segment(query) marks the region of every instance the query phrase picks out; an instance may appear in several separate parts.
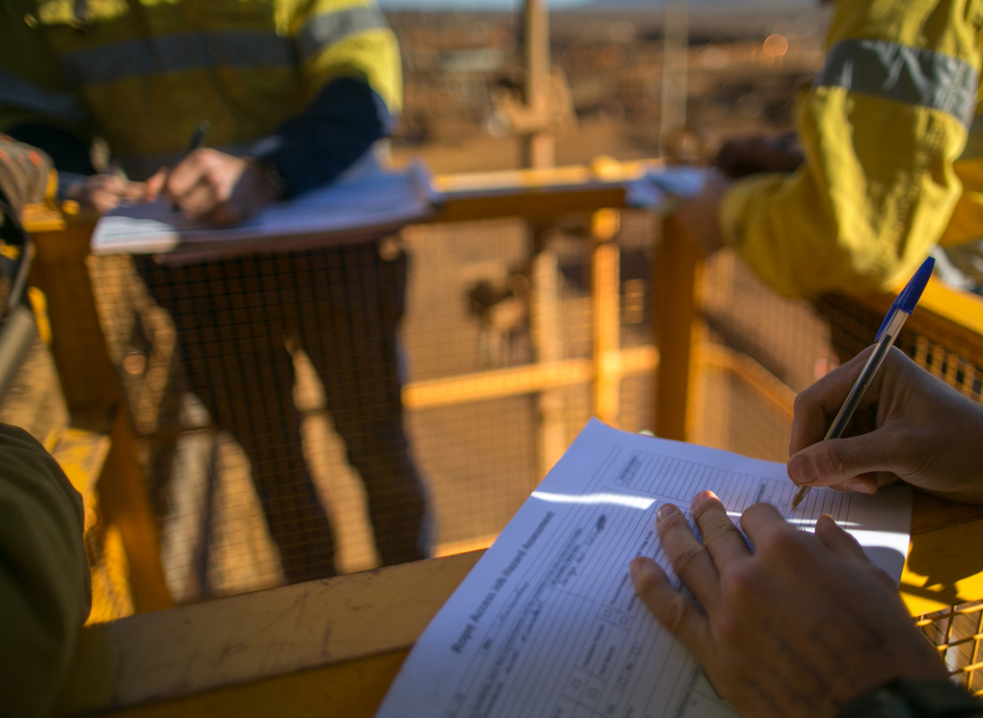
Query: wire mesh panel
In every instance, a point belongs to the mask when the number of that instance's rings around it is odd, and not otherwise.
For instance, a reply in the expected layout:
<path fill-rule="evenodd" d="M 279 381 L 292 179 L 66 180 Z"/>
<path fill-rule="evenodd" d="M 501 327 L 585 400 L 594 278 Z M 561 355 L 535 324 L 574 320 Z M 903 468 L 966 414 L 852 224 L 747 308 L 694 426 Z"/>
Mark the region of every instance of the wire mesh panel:
<path fill-rule="evenodd" d="M 983 653 L 979 644 L 983 636 L 983 601 L 963 604 L 917 617 L 916 623 L 931 643 L 935 645 L 954 680 L 976 695 L 983 695 Z"/>
<path fill-rule="evenodd" d="M 518 396 L 473 403 L 416 410 L 410 413 L 410 424 L 422 463 L 426 468 L 437 519 L 438 552 L 446 555 L 489 545 L 526 499 L 538 480 L 535 474 L 535 407 L 531 396 Z"/>
<path fill-rule="evenodd" d="M 386 565 L 425 557 L 430 549 L 430 524 L 422 482 L 403 425 L 397 332 L 404 310 L 408 259 L 394 241 L 386 240 L 362 245 L 280 255 L 252 256 L 177 267 L 164 266 L 149 258 L 96 260 L 92 269 L 112 357 L 119 365 L 139 429 L 146 437 L 148 472 L 163 536 L 162 555 L 172 591 L 183 600 L 332 575 L 335 571 L 335 526 L 350 524 L 349 517 L 369 515 L 376 552 Z M 357 474 L 356 489 L 325 469 L 324 450 L 333 448 Z M 375 564 L 375 556 L 359 556 L 348 540 L 347 563 Z M 324 442 L 325 410 L 341 443 Z"/>
<path fill-rule="evenodd" d="M 700 443 L 768 460 L 786 462 L 793 395 L 811 384 L 831 366 L 830 357 L 829 331 L 824 321 L 806 301 L 783 299 L 769 289 L 729 250 L 723 250 L 706 262 L 702 278 L 701 299 L 708 346 L 703 350 L 702 401 L 700 407 L 700 433 L 695 439 Z M 762 395 L 759 376 L 776 388 L 780 396 Z"/>
<path fill-rule="evenodd" d="M 938 319 L 931 322 L 931 329 L 927 332 L 923 322 L 909 321 L 903 329 L 895 344 L 923 368 L 976 401 L 983 401 L 983 337 L 975 337 L 969 332 L 948 327 L 946 320 Z M 817 304 L 817 308 L 830 322 L 832 343 L 842 361 L 847 361 L 872 343 L 883 318 L 883 313 L 857 300 L 841 295 L 826 295 Z"/>
<path fill-rule="evenodd" d="M 583 217 L 533 233 L 522 220 L 408 227 L 399 236 L 362 245 L 169 266 L 147 257 L 92 258 L 88 264 L 111 358 L 118 367 L 139 435 L 161 538 L 162 561 L 172 596 L 185 602 L 485 546 L 502 529 L 544 474 L 544 446 L 551 436 L 561 452 L 591 416 L 593 363 L 592 242 Z M 637 212 L 622 219 L 619 301 L 621 344 L 628 349 L 651 349 L 648 289 L 653 224 L 649 216 Z M 653 392 L 652 367 L 636 361 L 620 381 L 620 424 L 631 430 L 650 429 Z M 542 331 L 544 304 L 555 319 Z"/>
<path fill-rule="evenodd" d="M 409 290 L 409 309 L 404 330 L 407 353 L 407 379 L 419 381 L 530 362 L 528 298 L 528 230 L 519 219 L 438 226 L 420 226 L 404 229 L 403 238 L 412 254 L 413 267 Z"/>
<path fill-rule="evenodd" d="M 590 377 L 556 382 L 561 370 L 550 364 L 542 374 L 534 369 L 547 353 L 558 363 L 590 360 L 592 349 L 591 265 L 590 242 L 576 222 L 548 229 L 544 234 L 542 252 L 549 255 L 548 271 L 554 273 L 555 294 L 547 298 L 537 293 L 531 231 L 522 220 L 506 220 L 410 228 L 402 234 L 414 257 L 405 334 L 410 381 L 407 386 L 414 396 L 431 396 L 426 389 L 448 377 L 457 377 L 456 396 L 411 401 L 408 405 L 409 425 L 436 505 L 436 548 L 440 555 L 487 545 L 502 529 L 542 477 L 539 467 L 544 422 L 554 421 L 566 447 L 592 415 Z M 650 221 L 640 213 L 622 225 L 622 287 L 636 275 L 646 278 L 649 268 L 644 255 L 630 251 L 651 242 Z M 652 399 L 650 377 L 629 376 L 622 379 L 622 426 L 630 429 L 647 427 Z M 551 301 L 558 321 L 550 333 L 557 346 L 544 348 L 542 333 L 537 334 L 534 303 Z M 651 343 L 651 328 L 638 313 L 625 319 L 625 343 Z M 507 377 L 516 381 L 545 382 L 549 390 L 513 392 L 497 382 Z M 626 269 L 636 259 L 641 265 Z M 637 306 L 646 299 L 634 297 Z"/>

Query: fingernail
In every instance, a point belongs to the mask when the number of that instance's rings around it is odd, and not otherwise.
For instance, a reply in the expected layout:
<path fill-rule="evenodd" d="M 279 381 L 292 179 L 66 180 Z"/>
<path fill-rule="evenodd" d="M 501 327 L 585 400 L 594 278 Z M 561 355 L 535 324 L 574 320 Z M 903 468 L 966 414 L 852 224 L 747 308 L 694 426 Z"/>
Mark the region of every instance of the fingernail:
<path fill-rule="evenodd" d="M 693 498 L 691 502 L 691 511 L 695 514 L 701 510 L 701 508 L 706 501 L 716 498 L 714 493 L 708 490 L 704 490 L 697 493 Z"/>
<path fill-rule="evenodd" d="M 645 557 L 636 557 L 630 564 L 630 574 L 632 579 L 635 580 L 652 572 L 652 564 L 651 560 Z"/>
<path fill-rule="evenodd" d="M 787 472 L 794 483 L 801 484 L 810 484 L 816 481 L 818 477 L 811 459 L 808 455 L 800 455 L 792 458 L 788 463 Z"/>
<path fill-rule="evenodd" d="M 658 524 L 666 519 L 678 509 L 675 506 L 675 505 L 667 503 L 659 508 L 656 517 L 656 523 Z"/>
<path fill-rule="evenodd" d="M 873 492 L 870 486 L 865 482 L 856 479 L 846 482 L 846 488 L 851 492 L 863 494 L 872 494 Z"/>

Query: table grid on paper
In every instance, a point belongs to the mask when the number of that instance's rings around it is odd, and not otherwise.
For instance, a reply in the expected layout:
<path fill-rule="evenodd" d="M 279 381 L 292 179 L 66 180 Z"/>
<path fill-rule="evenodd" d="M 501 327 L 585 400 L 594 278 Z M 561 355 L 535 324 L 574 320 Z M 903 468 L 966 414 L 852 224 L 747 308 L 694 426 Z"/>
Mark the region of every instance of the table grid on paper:
<path fill-rule="evenodd" d="M 839 523 L 847 522 L 851 500 L 850 494 L 820 488 L 810 491 L 803 504 L 793 512 L 789 510 L 796 487 L 790 482 L 777 481 L 721 469 L 696 462 L 639 451 L 631 453 L 613 480 L 617 485 L 665 499 L 688 503 L 697 492 L 703 490 L 713 491 L 731 512 L 739 513 L 754 503 L 765 501 L 774 505 L 789 518 L 794 518 L 807 525 L 812 524 L 823 514 L 829 514 Z"/>
<path fill-rule="evenodd" d="M 627 564 L 637 555 L 649 555 L 668 565 L 654 532 L 654 514 L 659 501 L 643 509 L 602 503 L 573 506 L 564 513 L 562 529 L 545 538 L 541 553 L 520 571 L 514 589 L 499 607 L 466 673 L 472 677 L 444 711 L 447 717 L 510 715 L 520 708 L 553 718 L 599 718 L 627 705 L 648 706 L 656 693 L 675 706 L 691 682 L 695 663 L 682 649 L 672 646 L 652 665 L 656 641 L 673 642 L 641 605 L 631 585 Z M 612 453 L 596 474 L 587 492 L 597 491 L 610 482 L 617 453 Z M 661 677 L 655 682 L 641 680 L 640 671 Z M 541 655 L 564 656 L 563 660 L 542 661 Z M 598 596 L 595 586 L 609 587 Z"/>

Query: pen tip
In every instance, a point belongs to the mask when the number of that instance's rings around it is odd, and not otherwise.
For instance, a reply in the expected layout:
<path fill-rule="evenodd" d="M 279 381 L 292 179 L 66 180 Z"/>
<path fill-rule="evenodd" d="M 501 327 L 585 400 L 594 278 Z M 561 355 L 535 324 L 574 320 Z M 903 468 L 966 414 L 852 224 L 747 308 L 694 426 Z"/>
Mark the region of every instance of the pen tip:
<path fill-rule="evenodd" d="M 802 496 L 798 493 L 796 493 L 791 503 L 791 510 L 795 510 L 801 502 Z"/>

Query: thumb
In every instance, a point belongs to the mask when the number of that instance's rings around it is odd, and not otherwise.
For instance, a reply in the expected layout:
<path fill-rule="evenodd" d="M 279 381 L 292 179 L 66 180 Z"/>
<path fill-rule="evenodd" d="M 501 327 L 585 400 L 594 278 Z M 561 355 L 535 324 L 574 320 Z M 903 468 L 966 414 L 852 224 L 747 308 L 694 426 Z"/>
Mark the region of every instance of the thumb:
<path fill-rule="evenodd" d="M 895 447 L 892 434 L 889 429 L 879 429 L 871 432 L 853 437 L 822 441 L 802 449 L 790 458 L 787 469 L 789 478 L 798 485 L 826 486 L 840 484 L 862 475 L 877 472 L 897 473 L 901 466 L 901 457 Z"/>

